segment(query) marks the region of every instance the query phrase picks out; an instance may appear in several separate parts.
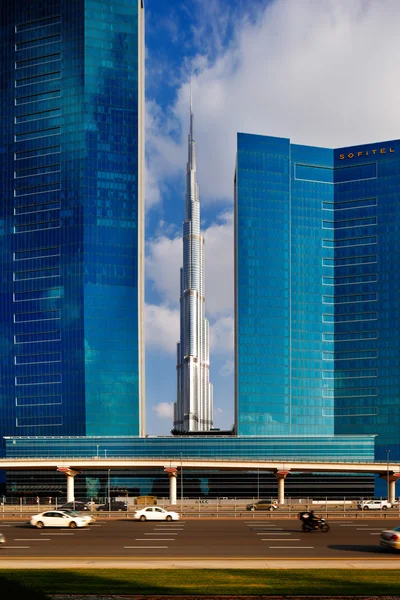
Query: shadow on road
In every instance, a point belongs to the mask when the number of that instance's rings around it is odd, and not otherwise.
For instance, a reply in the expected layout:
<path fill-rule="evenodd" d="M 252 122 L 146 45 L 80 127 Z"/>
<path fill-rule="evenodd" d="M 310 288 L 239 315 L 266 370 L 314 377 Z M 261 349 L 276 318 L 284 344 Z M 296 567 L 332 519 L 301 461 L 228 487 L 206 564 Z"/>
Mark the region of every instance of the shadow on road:
<path fill-rule="evenodd" d="M 359 545 L 341 544 L 335 544 L 326 546 L 330 549 L 343 551 L 354 552 L 360 552 L 370 554 L 386 555 L 391 552 L 388 550 L 376 545 L 365 545 L 357 544 Z"/>

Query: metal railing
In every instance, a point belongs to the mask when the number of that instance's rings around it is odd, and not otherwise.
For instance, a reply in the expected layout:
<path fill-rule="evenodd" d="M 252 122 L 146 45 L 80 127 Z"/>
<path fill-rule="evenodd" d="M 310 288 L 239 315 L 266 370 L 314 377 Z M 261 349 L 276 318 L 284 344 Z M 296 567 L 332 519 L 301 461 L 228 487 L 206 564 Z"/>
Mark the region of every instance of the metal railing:
<path fill-rule="evenodd" d="M 314 510 L 316 514 L 327 519 L 333 519 L 350 518 L 355 520 L 369 518 L 400 519 L 400 502 L 394 507 L 386 509 L 360 510 L 357 506 L 358 501 L 351 501 L 343 499 L 343 501 L 314 501 L 309 498 L 299 501 L 287 499 L 285 504 L 280 506 L 275 510 L 250 510 L 245 507 L 257 502 L 256 498 L 246 500 L 233 498 L 224 500 L 203 498 L 178 500 L 176 505 L 169 505 L 169 498 L 160 498 L 157 502 L 158 506 L 178 512 L 182 518 L 205 519 L 225 518 L 229 519 L 238 518 L 271 520 L 296 518 L 300 511 Z M 0 521 L 6 519 L 29 519 L 31 515 L 59 508 L 61 504 L 55 499 L 51 503 L 37 502 L 33 504 L 15 503 L 4 501 L 0 507 Z M 131 519 L 135 511 L 144 507 L 132 503 L 128 503 L 127 511 L 97 511 L 96 508 L 100 503 L 90 507 L 90 514 L 100 519 Z"/>

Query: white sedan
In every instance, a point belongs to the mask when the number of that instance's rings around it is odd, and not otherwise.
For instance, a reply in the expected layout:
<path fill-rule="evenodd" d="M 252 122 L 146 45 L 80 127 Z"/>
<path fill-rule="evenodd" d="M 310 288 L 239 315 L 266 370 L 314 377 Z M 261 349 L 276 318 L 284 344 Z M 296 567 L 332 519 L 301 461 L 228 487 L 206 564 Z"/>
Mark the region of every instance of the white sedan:
<path fill-rule="evenodd" d="M 400 550 L 400 526 L 391 530 L 386 530 L 382 531 L 380 538 L 380 545 L 387 548 L 398 550 Z"/>
<path fill-rule="evenodd" d="M 137 509 L 132 517 L 136 520 L 144 521 L 151 520 L 164 520 L 166 521 L 179 520 L 180 517 L 179 514 L 173 511 L 168 511 L 164 509 L 157 506 L 151 506 L 138 510 Z"/>
<path fill-rule="evenodd" d="M 81 514 L 75 511 L 67 510 L 51 510 L 32 516 L 30 520 L 30 524 L 40 529 L 46 527 L 68 527 L 72 529 L 87 526 L 92 521 L 92 517 Z"/>

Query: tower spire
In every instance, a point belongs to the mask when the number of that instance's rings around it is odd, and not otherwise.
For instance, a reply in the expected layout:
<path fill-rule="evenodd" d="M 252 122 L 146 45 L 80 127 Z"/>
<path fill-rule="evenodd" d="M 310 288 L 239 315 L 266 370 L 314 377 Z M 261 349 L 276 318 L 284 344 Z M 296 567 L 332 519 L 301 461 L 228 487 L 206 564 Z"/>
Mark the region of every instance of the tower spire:
<path fill-rule="evenodd" d="M 192 87 L 192 78 L 190 78 L 190 117 L 189 136 L 189 140 L 192 141 L 193 139 L 193 127 L 194 123 L 193 106 Z"/>
<path fill-rule="evenodd" d="M 192 78 L 190 78 L 190 114 L 191 116 L 193 111 L 192 108 Z"/>

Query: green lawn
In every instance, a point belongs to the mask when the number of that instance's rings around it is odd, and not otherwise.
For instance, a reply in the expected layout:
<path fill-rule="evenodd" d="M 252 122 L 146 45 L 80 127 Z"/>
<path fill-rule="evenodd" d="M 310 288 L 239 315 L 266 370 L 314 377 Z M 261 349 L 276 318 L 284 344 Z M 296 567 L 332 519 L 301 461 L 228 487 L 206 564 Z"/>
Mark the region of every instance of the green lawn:
<path fill-rule="evenodd" d="M 236 597 L 240 596 L 273 595 L 394 595 L 400 592 L 400 573 L 396 570 L 366 570 L 356 569 L 350 570 L 318 569 L 312 570 L 312 562 L 309 570 L 288 570 L 268 569 L 264 570 L 218 569 L 185 569 L 181 570 L 169 569 L 100 569 L 0 570 L 0 583 L 1 597 L 5 599 L 16 597 L 29 598 L 29 600 L 41 600 L 46 598 L 45 593 L 78 593 L 87 594 L 104 593 L 150 595 L 228 595 Z"/>

